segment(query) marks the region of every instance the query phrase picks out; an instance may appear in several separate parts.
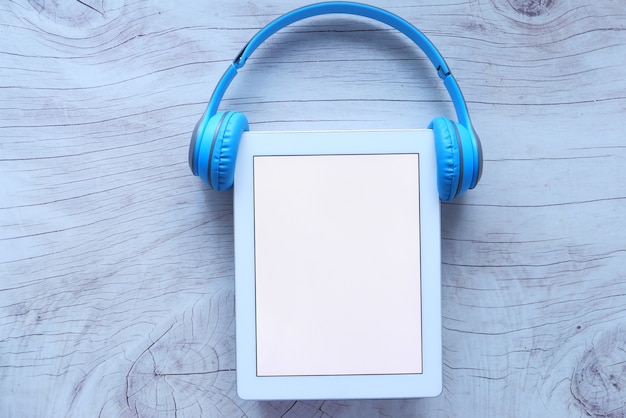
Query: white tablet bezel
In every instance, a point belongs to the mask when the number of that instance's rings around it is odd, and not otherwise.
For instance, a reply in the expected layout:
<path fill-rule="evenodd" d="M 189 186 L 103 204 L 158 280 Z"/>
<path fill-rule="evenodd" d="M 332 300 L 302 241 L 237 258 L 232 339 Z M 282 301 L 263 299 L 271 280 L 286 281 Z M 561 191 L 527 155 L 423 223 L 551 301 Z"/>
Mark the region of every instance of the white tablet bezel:
<path fill-rule="evenodd" d="M 437 189 L 437 172 L 433 130 L 415 130 L 292 132 L 244 132 L 238 151 L 235 174 L 234 201 L 236 327 L 237 392 L 242 399 L 274 400 L 283 399 L 352 399 L 408 398 L 437 396 L 442 388 L 441 296 L 440 205 Z M 254 178 L 253 157 L 263 155 L 360 155 L 365 154 L 419 154 L 420 221 L 422 334 L 422 374 L 299 376 L 257 376 L 256 329 L 254 194 Z"/>

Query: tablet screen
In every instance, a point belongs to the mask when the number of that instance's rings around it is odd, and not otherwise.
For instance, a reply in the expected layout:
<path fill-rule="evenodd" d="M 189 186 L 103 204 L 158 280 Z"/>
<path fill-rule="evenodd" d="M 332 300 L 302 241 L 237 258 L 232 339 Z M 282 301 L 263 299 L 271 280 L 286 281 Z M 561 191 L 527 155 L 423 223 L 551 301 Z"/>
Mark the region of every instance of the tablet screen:
<path fill-rule="evenodd" d="M 258 155 L 253 157 L 254 252 L 256 329 L 256 376 L 311 376 L 417 374 L 422 373 L 422 348 L 419 153 L 399 154 L 317 155 Z"/>

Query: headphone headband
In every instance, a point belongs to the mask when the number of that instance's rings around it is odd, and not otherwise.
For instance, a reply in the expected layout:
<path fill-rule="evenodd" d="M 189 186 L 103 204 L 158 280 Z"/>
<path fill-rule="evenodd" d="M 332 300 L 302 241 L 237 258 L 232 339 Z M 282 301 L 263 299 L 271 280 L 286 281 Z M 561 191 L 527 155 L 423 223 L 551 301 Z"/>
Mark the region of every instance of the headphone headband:
<path fill-rule="evenodd" d="M 218 107 L 227 89 L 237 74 L 239 68 L 243 67 L 250 56 L 264 41 L 283 28 L 291 24 L 311 17 L 328 14 L 350 14 L 372 19 L 385 24 L 399 31 L 410 39 L 426 54 L 442 80 L 452 100 L 458 119 L 458 123 L 442 117 L 434 119 L 429 126 L 434 132 L 438 171 L 438 188 L 441 200 L 449 200 L 476 186 L 482 174 L 482 151 L 480 140 L 471 125 L 468 109 L 460 89 L 447 64 L 437 49 L 427 37 L 407 21 L 389 12 L 369 5 L 347 2 L 329 2 L 315 4 L 297 9 L 276 19 L 256 33 L 240 52 L 221 78 L 214 90 L 206 110 L 196 125 L 192 135 L 189 150 L 189 164 L 191 171 L 217 190 L 227 190 L 233 186 L 235 165 L 237 150 L 243 132 L 249 129 L 247 118 L 239 112 L 225 112 L 217 114 Z"/>
<path fill-rule="evenodd" d="M 263 28 L 248 42 L 225 72 L 215 88 L 202 119 L 206 120 L 217 113 L 218 108 L 225 92 L 237 73 L 238 69 L 243 67 L 250 56 L 264 41 L 284 27 L 299 21 L 312 17 L 329 14 L 350 14 L 373 19 L 394 28 L 408 37 L 425 53 L 437 71 L 445 86 L 452 100 L 459 123 L 466 127 L 469 132 L 473 132 L 468 110 L 461 91 L 444 59 L 432 42 L 420 31 L 408 22 L 396 15 L 382 9 L 363 4 L 347 2 L 328 2 L 310 5 L 292 11 L 276 19 Z"/>

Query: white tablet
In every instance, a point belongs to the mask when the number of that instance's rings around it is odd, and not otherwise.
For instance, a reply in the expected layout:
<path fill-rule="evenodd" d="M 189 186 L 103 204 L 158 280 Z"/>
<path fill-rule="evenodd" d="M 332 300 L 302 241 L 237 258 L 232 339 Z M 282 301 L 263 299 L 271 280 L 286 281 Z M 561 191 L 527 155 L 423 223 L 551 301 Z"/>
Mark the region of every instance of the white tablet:
<path fill-rule="evenodd" d="M 237 157 L 234 190 L 235 237 L 237 388 L 240 397 L 246 399 L 325 399 L 425 397 L 438 395 L 442 388 L 440 217 L 434 140 L 432 130 L 400 130 L 396 131 L 250 132 L 243 135 Z"/>

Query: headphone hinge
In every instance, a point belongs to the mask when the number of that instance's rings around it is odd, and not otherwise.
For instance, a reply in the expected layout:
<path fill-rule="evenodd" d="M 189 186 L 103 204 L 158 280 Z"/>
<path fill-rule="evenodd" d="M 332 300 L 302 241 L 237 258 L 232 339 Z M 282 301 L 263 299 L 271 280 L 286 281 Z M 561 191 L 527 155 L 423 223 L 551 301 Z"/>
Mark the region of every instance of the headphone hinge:
<path fill-rule="evenodd" d="M 447 68 L 444 69 L 440 64 L 437 69 L 438 76 L 443 80 L 445 81 L 447 77 L 451 75 L 451 71 Z"/>
<path fill-rule="evenodd" d="M 249 41 L 240 51 L 233 61 L 234 66 L 238 69 L 240 69 L 245 63 L 245 59 L 242 61 L 243 56 L 245 52 L 249 45 Z"/>

